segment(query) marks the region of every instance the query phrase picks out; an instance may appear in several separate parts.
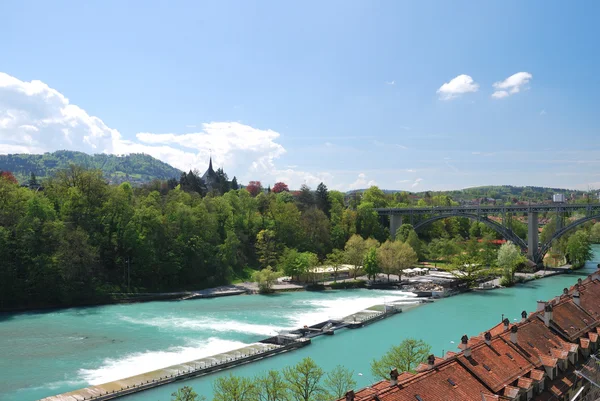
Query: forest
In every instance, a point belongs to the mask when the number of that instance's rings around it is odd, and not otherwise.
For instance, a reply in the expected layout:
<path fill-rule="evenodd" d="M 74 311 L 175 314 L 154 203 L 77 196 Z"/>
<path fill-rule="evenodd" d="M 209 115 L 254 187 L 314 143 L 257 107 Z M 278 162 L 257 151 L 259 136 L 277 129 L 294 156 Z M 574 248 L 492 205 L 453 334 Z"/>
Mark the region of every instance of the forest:
<path fill-rule="evenodd" d="M 418 260 L 451 260 L 469 255 L 480 260 L 498 235 L 480 223 L 460 218 L 450 218 L 436 222 L 416 234 L 408 224 L 400 228 L 399 241 L 407 244 L 410 250 L 390 243 L 387 222 L 381 220 L 373 208 L 386 206 L 454 204 L 453 198 L 443 195 L 415 199 L 406 193 L 387 194 L 373 186 L 357 197 L 347 197 L 341 192 L 330 190 L 322 183 L 314 190 L 304 185 L 299 191 L 291 192 L 283 182 L 264 189 L 259 181 L 252 181 L 243 190 L 220 169 L 213 188 L 206 188 L 195 172 L 182 173 L 179 180 L 157 180 L 135 188 L 128 182 L 110 185 L 101 171 L 72 165 L 43 180 L 42 190 L 20 186 L 12 174 L 4 172 L 0 177 L 0 309 L 86 304 L 105 299 L 111 294 L 193 290 L 249 279 L 254 271 L 268 267 L 296 277 L 318 263 L 348 263 L 371 268 L 374 273 L 401 267 L 394 255 L 413 252 Z M 600 240 L 600 226 L 590 223 L 583 228 L 586 238 Z M 565 236 L 554 250 L 569 256 L 569 237 Z M 513 230 L 524 238 L 527 228 L 519 219 L 513 219 Z M 366 257 L 372 248 L 377 248 L 377 258 L 366 264 Z M 547 216 L 546 235 L 552 227 L 552 216 Z M 493 255 L 485 257 L 486 263 L 494 264 L 496 248 Z M 464 249 L 476 249 L 467 254 Z"/>
<path fill-rule="evenodd" d="M 89 155 L 81 152 L 63 150 L 50 153 L 40 154 L 18 154 L 0 155 L 0 170 L 12 172 L 19 182 L 25 184 L 29 181 L 31 174 L 35 175 L 38 179 L 47 179 L 59 171 L 67 168 L 72 164 L 91 169 L 98 169 L 102 171 L 105 178 L 113 183 L 119 183 L 127 181 L 135 185 L 149 182 L 155 179 L 165 180 L 179 177 L 181 171 L 157 159 L 145 154 L 132 154 L 121 156 L 106 154 Z"/>

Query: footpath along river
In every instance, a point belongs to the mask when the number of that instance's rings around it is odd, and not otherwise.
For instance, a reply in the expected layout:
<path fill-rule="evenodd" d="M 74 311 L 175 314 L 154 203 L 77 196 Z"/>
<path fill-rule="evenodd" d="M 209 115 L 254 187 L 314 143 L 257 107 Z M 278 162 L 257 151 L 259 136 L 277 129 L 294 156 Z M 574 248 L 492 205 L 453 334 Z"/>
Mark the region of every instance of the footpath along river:
<path fill-rule="evenodd" d="M 410 305 L 416 301 L 412 294 L 393 291 L 352 290 L 324 292 L 299 292 L 262 296 L 240 296 L 172 302 L 155 302 L 0 315 L 0 401 L 31 401 L 93 384 L 97 384 L 240 347 L 272 335 L 279 330 L 293 328 L 347 315 L 375 304 L 394 301 Z M 230 374 L 249 376 L 271 369 L 281 369 L 309 356 L 326 370 L 341 364 L 355 371 L 356 387 L 363 387 L 374 381 L 369 368 L 370 361 L 407 337 L 418 338 L 430 343 L 437 356 L 448 350 L 455 350 L 462 334 L 475 335 L 500 322 L 503 314 L 512 321 L 519 318 L 522 310 L 533 311 L 539 299 L 546 300 L 560 294 L 563 288 L 594 271 L 600 260 L 600 246 L 594 246 L 594 259 L 579 271 L 534 281 L 508 289 L 463 294 L 413 308 L 401 314 L 361 329 L 340 331 L 334 336 L 318 337 L 310 346 L 217 374 L 162 387 L 122 398 L 126 401 L 158 400 L 169 401 L 171 393 L 185 383 L 211 400 L 213 380 L 220 375 Z"/>

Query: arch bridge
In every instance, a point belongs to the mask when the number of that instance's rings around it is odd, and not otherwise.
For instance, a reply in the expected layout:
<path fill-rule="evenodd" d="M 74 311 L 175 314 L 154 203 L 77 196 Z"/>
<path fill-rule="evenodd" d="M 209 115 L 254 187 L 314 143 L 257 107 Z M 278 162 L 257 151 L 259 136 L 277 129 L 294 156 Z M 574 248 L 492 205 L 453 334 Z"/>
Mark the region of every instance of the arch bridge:
<path fill-rule="evenodd" d="M 497 206 L 455 206 L 404 208 L 378 208 L 374 210 L 381 216 L 389 216 L 390 232 L 393 238 L 405 219 L 408 219 L 416 231 L 435 221 L 451 217 L 462 217 L 481 222 L 496 231 L 505 239 L 511 241 L 521 248 L 530 260 L 538 264 L 542 262 L 544 257 L 551 247 L 552 242 L 578 226 L 592 220 L 600 220 L 600 204 L 561 204 L 540 204 Z M 550 240 L 543 244 L 539 244 L 539 231 L 538 214 L 552 212 L 558 216 L 557 223 L 557 229 Z M 527 242 L 512 231 L 509 221 L 516 214 L 526 214 L 528 218 L 528 234 Z M 574 212 L 583 213 L 583 217 L 565 226 L 565 214 Z M 489 218 L 490 215 L 502 217 L 502 223 Z"/>

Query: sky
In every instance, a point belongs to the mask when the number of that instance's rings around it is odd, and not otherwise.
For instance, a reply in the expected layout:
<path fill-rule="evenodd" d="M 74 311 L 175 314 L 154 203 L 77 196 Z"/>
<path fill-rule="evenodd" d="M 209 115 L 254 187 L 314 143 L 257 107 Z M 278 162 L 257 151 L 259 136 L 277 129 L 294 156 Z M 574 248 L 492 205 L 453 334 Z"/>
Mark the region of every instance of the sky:
<path fill-rule="evenodd" d="M 305 183 L 314 189 L 322 181 L 330 188 L 344 191 L 377 185 L 381 188 L 412 191 L 457 189 L 482 185 L 528 185 L 580 189 L 600 189 L 600 31 L 598 2 L 510 1 L 487 2 L 469 1 L 228 1 L 48 1 L 8 0 L 0 2 L 0 153 L 37 153 L 65 149 L 96 153 L 147 153 L 183 170 L 205 170 L 211 154 L 215 165 L 240 181 L 260 180 L 265 186 L 282 180 L 294 189 Z"/>

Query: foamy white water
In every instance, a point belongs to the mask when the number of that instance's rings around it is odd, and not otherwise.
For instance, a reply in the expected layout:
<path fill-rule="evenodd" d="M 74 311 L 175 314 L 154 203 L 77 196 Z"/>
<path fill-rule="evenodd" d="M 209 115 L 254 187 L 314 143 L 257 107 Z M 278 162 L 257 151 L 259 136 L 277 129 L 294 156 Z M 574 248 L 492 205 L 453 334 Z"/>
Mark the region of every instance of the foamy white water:
<path fill-rule="evenodd" d="M 211 318 L 194 319 L 173 317 L 161 317 L 145 319 L 134 318 L 127 316 L 121 316 L 120 319 L 130 323 L 156 327 L 167 330 L 172 330 L 176 328 L 205 332 L 234 332 L 246 334 L 253 334 L 267 336 L 272 336 L 277 334 L 282 328 L 274 325 L 265 325 L 248 323 L 226 319 L 222 320 Z"/>
<path fill-rule="evenodd" d="M 129 354 L 119 359 L 105 359 L 100 367 L 95 369 L 80 369 L 78 373 L 83 380 L 92 385 L 101 384 L 136 375 L 173 365 L 179 364 L 248 346 L 244 342 L 224 340 L 217 338 L 209 338 L 208 340 L 191 343 L 187 346 L 183 347 L 173 347 L 163 351 L 151 351 Z"/>
<path fill-rule="evenodd" d="M 305 301 L 301 301 L 306 305 L 310 305 L 313 309 L 306 312 L 292 314 L 290 318 L 294 327 L 301 327 L 305 325 L 310 325 L 322 322 L 330 319 L 341 318 L 360 311 L 375 305 L 386 303 L 401 303 L 414 304 L 419 302 L 415 294 L 406 292 L 392 291 L 378 291 L 375 296 L 367 297 L 346 298 L 336 299 L 316 299 Z"/>

